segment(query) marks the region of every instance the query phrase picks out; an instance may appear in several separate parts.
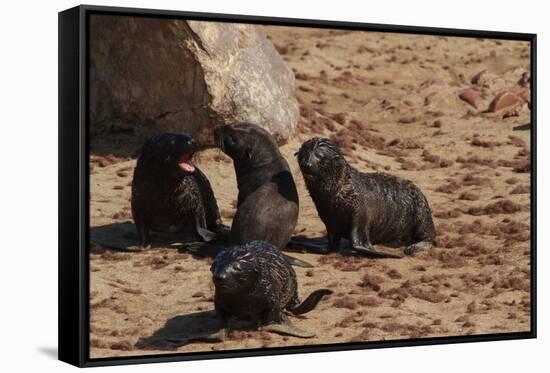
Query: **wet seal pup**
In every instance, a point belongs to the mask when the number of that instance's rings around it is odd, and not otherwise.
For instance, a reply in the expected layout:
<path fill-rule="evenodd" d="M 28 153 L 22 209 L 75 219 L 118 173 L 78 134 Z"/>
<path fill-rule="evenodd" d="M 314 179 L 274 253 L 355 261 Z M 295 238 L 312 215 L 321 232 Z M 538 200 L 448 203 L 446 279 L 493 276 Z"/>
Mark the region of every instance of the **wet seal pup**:
<path fill-rule="evenodd" d="M 239 245 L 255 240 L 265 241 L 282 249 L 286 247 L 297 224 L 299 203 L 296 186 L 288 164 L 280 152 L 274 139 L 265 129 L 253 124 L 238 124 L 231 126 L 217 126 L 214 131 L 215 141 L 219 148 L 233 160 L 239 191 L 238 196 L 237 211 L 233 219 L 228 245 Z M 288 256 L 292 264 L 311 268 L 310 264 Z"/>
<path fill-rule="evenodd" d="M 222 337 L 226 333 L 230 319 L 250 322 L 257 328 L 264 330 L 305 338 L 315 337 L 313 333 L 300 330 L 291 323 L 283 311 L 286 310 L 295 315 L 303 314 L 313 310 L 323 296 L 333 294 L 330 289 L 320 289 L 313 292 L 301 303 L 298 297 L 296 274 L 289 262 L 278 248 L 268 243 L 261 241 L 253 241 L 246 244 L 228 248 L 220 252 L 213 262 L 211 269 L 215 290 L 214 300 L 216 313 L 222 323 Z"/>
<path fill-rule="evenodd" d="M 133 175 L 131 201 L 132 213 L 142 247 L 149 247 L 151 243 L 151 231 L 170 233 L 196 231 L 204 241 L 209 241 L 215 238 L 214 232 L 221 232 L 224 227 L 221 223 L 221 218 L 213 191 L 207 178 L 192 162 L 192 157 L 197 149 L 197 145 L 193 138 L 187 134 L 165 133 L 153 137 L 147 140 L 142 149 Z"/>
<path fill-rule="evenodd" d="M 303 143 L 296 155 L 308 190 L 328 233 L 329 246 L 326 251 L 338 249 L 341 238 L 350 239 L 352 250 L 377 257 L 400 258 L 398 256 L 374 250 L 373 243 L 410 245 L 403 252 L 409 256 L 418 250 L 431 247 L 435 238 L 435 230 L 429 205 L 421 190 L 411 182 L 392 175 L 381 173 L 362 173 L 355 169 L 346 161 L 337 145 L 329 139 L 313 138 Z"/>

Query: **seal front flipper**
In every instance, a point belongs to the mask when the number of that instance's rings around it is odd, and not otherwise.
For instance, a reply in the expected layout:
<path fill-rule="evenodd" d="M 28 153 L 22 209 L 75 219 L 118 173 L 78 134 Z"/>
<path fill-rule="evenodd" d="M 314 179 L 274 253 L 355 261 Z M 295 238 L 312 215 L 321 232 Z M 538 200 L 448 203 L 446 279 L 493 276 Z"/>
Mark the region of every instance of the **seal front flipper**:
<path fill-rule="evenodd" d="M 355 245 L 352 245 L 352 249 L 357 252 L 363 254 L 367 256 L 378 258 L 393 258 L 398 259 L 403 258 L 400 256 L 375 250 L 371 247 L 371 248 L 358 245 L 353 244 Z"/>
<path fill-rule="evenodd" d="M 316 334 L 312 332 L 300 329 L 289 322 L 290 323 L 284 324 L 270 324 L 262 327 L 261 326 L 259 330 L 271 332 L 279 334 L 292 336 L 302 338 L 312 338 L 316 336 Z"/>
<path fill-rule="evenodd" d="M 352 214 L 352 225 L 350 234 L 351 244 L 351 248 L 355 251 L 370 256 L 378 258 L 402 258 L 399 256 L 375 250 L 370 242 L 367 226 L 368 219 L 366 213 L 366 209 L 360 209 Z"/>
<path fill-rule="evenodd" d="M 193 242 L 189 243 L 177 243 L 178 248 L 178 252 L 189 252 L 194 255 L 202 258 L 207 257 L 214 258 L 224 247 L 218 244 L 214 244 L 202 242 Z"/>
<path fill-rule="evenodd" d="M 409 246 L 404 249 L 404 254 L 407 255 L 412 255 L 418 251 L 428 249 L 432 247 L 433 246 L 433 242 L 429 240 L 423 240 L 425 241 L 421 241 Z"/>
<path fill-rule="evenodd" d="M 205 242 L 209 242 L 215 240 L 217 237 L 216 233 L 212 232 L 209 230 L 205 228 L 199 227 L 197 225 L 196 230 L 199 235 Z"/>
<path fill-rule="evenodd" d="M 313 265 L 307 262 L 291 256 L 284 254 L 283 255 L 291 265 L 292 265 L 304 268 L 313 268 Z"/>

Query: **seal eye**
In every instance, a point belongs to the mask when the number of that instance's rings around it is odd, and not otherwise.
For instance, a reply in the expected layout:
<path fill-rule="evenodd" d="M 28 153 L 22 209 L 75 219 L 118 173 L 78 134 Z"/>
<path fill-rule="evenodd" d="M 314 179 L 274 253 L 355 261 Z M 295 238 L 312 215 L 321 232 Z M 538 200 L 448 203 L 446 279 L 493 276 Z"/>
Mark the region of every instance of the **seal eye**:
<path fill-rule="evenodd" d="M 319 159 L 323 159 L 325 154 L 325 152 L 321 146 L 317 146 L 312 153 L 315 157 Z"/>

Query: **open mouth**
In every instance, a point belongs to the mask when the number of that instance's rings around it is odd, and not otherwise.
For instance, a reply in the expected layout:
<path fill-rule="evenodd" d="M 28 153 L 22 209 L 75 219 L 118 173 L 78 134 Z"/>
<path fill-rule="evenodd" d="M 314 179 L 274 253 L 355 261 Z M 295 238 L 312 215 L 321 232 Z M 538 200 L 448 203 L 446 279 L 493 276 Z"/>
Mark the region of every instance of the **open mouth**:
<path fill-rule="evenodd" d="M 192 152 L 188 153 L 185 153 L 180 157 L 179 162 L 179 166 L 185 171 L 190 173 L 195 171 L 195 168 L 191 161 L 193 154 Z"/>

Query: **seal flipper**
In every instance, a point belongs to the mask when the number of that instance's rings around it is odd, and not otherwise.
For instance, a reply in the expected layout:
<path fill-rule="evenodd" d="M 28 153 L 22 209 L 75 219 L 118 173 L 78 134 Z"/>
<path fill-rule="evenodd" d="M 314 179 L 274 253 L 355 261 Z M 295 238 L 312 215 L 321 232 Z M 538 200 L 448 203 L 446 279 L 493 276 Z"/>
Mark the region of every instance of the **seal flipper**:
<path fill-rule="evenodd" d="M 432 247 L 433 246 L 433 242 L 429 240 L 425 240 L 416 243 L 409 246 L 404 249 L 404 254 L 407 255 L 412 255 L 418 251 L 428 249 Z"/>
<path fill-rule="evenodd" d="M 359 253 L 376 258 L 393 258 L 398 259 L 402 257 L 395 255 L 375 250 L 371 243 L 367 226 L 368 220 L 366 214 L 366 209 L 361 209 L 360 212 L 353 213 L 352 220 L 352 225 L 350 235 L 351 249 Z"/>
<path fill-rule="evenodd" d="M 196 227 L 197 232 L 202 239 L 206 242 L 209 242 L 215 240 L 217 237 L 216 233 L 213 232 L 205 228 L 203 228 L 199 226 Z"/>
<path fill-rule="evenodd" d="M 284 254 L 283 255 L 290 264 L 296 266 L 304 268 L 313 268 L 313 265 L 307 262 L 291 256 Z"/>
<path fill-rule="evenodd" d="M 315 333 L 309 331 L 303 330 L 295 326 L 290 322 L 287 324 L 272 324 L 261 327 L 259 330 L 271 332 L 279 334 L 292 336 L 302 338 L 312 338 L 316 336 Z"/>
<path fill-rule="evenodd" d="M 287 310 L 294 314 L 294 315 L 298 315 L 306 313 L 312 310 L 325 295 L 330 295 L 334 292 L 329 289 L 319 289 L 310 294 L 303 302 L 287 308 Z"/>
<path fill-rule="evenodd" d="M 316 336 L 316 334 L 307 330 L 303 330 L 295 326 L 288 318 L 285 314 L 281 314 L 281 323 L 272 323 L 260 327 L 259 330 L 271 332 L 279 334 L 293 336 L 301 338 L 312 338 Z"/>
<path fill-rule="evenodd" d="M 359 245 L 352 245 L 352 249 L 357 252 L 366 255 L 364 256 L 368 256 L 376 258 L 391 258 L 398 259 L 402 258 L 401 256 L 375 250 L 374 248 L 370 248 Z"/>
<path fill-rule="evenodd" d="M 225 247 L 218 244 L 214 244 L 202 242 L 191 242 L 189 243 L 180 243 L 173 245 L 178 247 L 178 252 L 189 252 L 194 255 L 201 257 L 214 257 Z"/>

